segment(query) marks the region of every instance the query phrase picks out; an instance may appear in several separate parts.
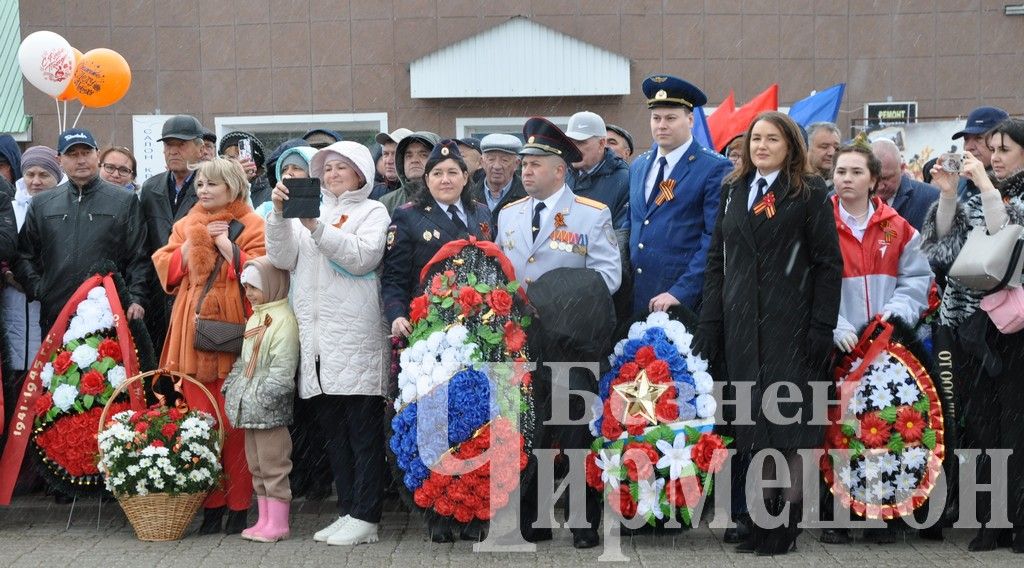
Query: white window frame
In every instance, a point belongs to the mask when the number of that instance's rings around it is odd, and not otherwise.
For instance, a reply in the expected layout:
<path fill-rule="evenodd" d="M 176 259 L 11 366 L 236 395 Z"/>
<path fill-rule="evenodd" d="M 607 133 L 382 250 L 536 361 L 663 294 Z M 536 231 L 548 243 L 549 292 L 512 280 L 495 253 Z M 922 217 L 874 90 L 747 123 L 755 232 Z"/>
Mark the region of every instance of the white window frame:
<path fill-rule="evenodd" d="M 492 133 L 497 132 L 506 133 L 521 136 L 523 126 L 530 116 L 520 117 L 464 117 L 456 118 L 455 132 L 457 138 L 464 138 L 482 132 Z M 567 126 L 570 116 L 556 116 L 546 118 L 564 130 Z"/>
<path fill-rule="evenodd" d="M 239 130 L 250 132 L 257 135 L 262 131 L 270 131 L 279 130 L 281 126 L 305 128 L 323 128 L 335 130 L 343 134 L 348 131 L 376 129 L 379 133 L 388 131 L 388 116 L 386 112 L 370 113 L 308 114 L 256 115 L 222 116 L 215 117 L 215 129 L 218 139 L 229 132 Z"/>

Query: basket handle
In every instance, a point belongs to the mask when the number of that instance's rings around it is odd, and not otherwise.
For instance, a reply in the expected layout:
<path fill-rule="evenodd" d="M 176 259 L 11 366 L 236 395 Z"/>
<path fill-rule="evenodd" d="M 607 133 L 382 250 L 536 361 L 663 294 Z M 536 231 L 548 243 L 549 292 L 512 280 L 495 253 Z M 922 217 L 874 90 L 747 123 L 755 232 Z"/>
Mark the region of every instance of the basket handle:
<path fill-rule="evenodd" d="M 167 375 L 189 381 L 200 388 L 200 389 L 211 402 L 217 420 L 219 448 L 223 448 L 225 434 L 224 421 L 216 399 L 206 386 L 189 375 L 181 372 L 165 369 L 158 369 L 141 373 L 129 378 L 117 387 L 104 406 L 100 418 L 98 430 L 98 436 L 104 430 L 111 405 L 115 399 L 127 389 L 133 383 L 150 377 Z M 98 455 L 102 459 L 102 448 L 98 446 Z"/>

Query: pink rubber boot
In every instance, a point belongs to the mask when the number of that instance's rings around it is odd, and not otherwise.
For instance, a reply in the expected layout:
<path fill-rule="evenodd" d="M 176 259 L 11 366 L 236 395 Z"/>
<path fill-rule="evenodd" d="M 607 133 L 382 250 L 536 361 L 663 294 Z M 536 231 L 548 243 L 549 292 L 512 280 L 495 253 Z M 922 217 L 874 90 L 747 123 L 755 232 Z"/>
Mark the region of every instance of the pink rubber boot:
<path fill-rule="evenodd" d="M 262 531 L 265 527 L 269 520 L 267 506 L 267 497 L 257 496 L 258 514 L 258 520 L 254 525 L 242 531 L 241 535 L 242 539 L 253 540 L 253 535 Z"/>
<path fill-rule="evenodd" d="M 251 534 L 251 540 L 259 542 L 274 542 L 286 539 L 290 536 L 289 521 L 290 505 L 290 501 L 286 501 L 266 498 L 267 506 L 268 520 L 261 530 Z"/>

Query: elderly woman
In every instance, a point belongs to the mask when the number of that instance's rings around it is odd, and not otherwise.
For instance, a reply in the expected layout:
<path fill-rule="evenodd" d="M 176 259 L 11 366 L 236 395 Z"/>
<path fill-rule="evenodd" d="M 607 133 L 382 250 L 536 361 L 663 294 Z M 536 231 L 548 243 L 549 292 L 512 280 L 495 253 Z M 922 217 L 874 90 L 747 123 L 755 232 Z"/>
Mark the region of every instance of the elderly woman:
<path fill-rule="evenodd" d="M 385 406 L 382 389 L 388 366 L 386 334 L 381 313 L 380 286 L 375 271 L 384 253 L 389 217 L 382 203 L 368 199 L 373 183 L 374 164 L 368 148 L 357 143 L 343 140 L 318 151 L 310 162 L 310 173 L 322 182 L 319 218 L 292 219 L 282 216 L 289 191 L 282 183 L 275 186 L 272 196 L 274 207 L 267 220 L 268 257 L 276 267 L 293 272 L 292 304 L 299 326 L 301 360 L 298 390 L 300 398 L 311 402 L 318 425 L 327 440 L 327 451 L 338 497 L 338 519 L 314 535 L 314 540 L 334 545 L 353 545 L 376 541 L 383 497 Z"/>
<path fill-rule="evenodd" d="M 237 353 L 199 350 L 195 345 L 197 318 L 244 325 L 250 311 L 239 283 L 240 270 L 247 260 L 265 254 L 263 231 L 264 222 L 248 205 L 248 183 L 240 165 L 232 160 L 217 158 L 199 164 L 195 174 L 195 189 L 198 202 L 173 228 L 168 244 L 153 254 L 153 261 L 163 289 L 175 297 L 167 335 L 160 361 L 161 367 L 189 374 L 206 385 L 216 398 L 220 412 L 224 415 L 223 383 L 237 357 Z M 211 492 L 205 503 L 205 512 L 200 534 L 220 533 L 225 507 L 230 510 L 224 530 L 227 534 L 237 534 L 247 527 L 246 519 L 252 496 L 252 484 L 244 452 L 244 433 L 225 423 L 226 434 L 222 454 L 225 476 L 224 489 Z M 204 394 L 189 382 L 180 386 L 190 407 L 216 414 Z"/>
<path fill-rule="evenodd" d="M 1024 382 L 1024 332 L 1003 334 L 996 329 L 984 311 L 979 309 L 984 292 L 970 289 L 950 278 L 944 291 L 939 312 L 939 325 L 952 331 L 956 338 L 951 347 L 955 384 L 960 396 L 958 408 L 962 409 L 964 422 L 963 442 L 967 447 L 983 449 L 1011 449 L 1007 471 L 991 471 L 992 460 L 986 455 L 978 461 L 978 480 L 983 483 L 1002 478 L 1009 483 L 1007 514 L 1014 530 L 986 527 L 991 515 L 991 500 L 988 494 L 978 494 L 978 519 L 983 525 L 968 546 L 972 552 L 1012 545 L 1014 552 L 1024 552 Z M 934 267 L 945 272 L 951 267 L 973 228 L 984 227 L 992 235 L 1008 224 L 1024 224 L 1024 119 L 1006 119 L 987 134 L 994 180 L 989 178 L 982 161 L 965 151 L 961 175 L 978 187 L 979 193 L 961 204 L 957 200 L 958 175 L 945 170 L 940 162 L 931 168 L 933 183 L 940 188 L 940 199 L 927 215 L 922 232 L 924 250 Z"/>

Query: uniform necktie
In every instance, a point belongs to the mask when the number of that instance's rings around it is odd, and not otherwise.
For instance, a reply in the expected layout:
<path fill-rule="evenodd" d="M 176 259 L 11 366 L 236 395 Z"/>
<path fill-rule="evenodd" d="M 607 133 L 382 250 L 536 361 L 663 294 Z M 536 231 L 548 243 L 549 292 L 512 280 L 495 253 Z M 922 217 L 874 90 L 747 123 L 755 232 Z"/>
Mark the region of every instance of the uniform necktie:
<path fill-rule="evenodd" d="M 765 196 L 766 190 L 768 183 L 765 178 L 760 178 L 757 182 L 757 192 L 754 199 L 751 203 L 750 210 L 760 202 Z"/>
<path fill-rule="evenodd" d="M 454 204 L 448 205 L 448 212 L 451 216 L 453 222 L 460 232 L 464 232 L 468 235 L 469 231 L 467 226 L 462 220 L 459 214 L 458 209 Z"/>
<path fill-rule="evenodd" d="M 647 207 L 650 208 L 654 203 L 660 191 L 660 185 L 664 179 L 665 171 L 667 164 L 667 159 L 663 156 L 659 158 L 659 169 L 647 200 Z"/>
<path fill-rule="evenodd" d="M 532 218 L 532 236 L 534 241 L 535 241 L 540 228 L 540 216 L 541 212 L 546 206 L 544 202 L 538 202 L 535 208 L 534 214 Z"/>

